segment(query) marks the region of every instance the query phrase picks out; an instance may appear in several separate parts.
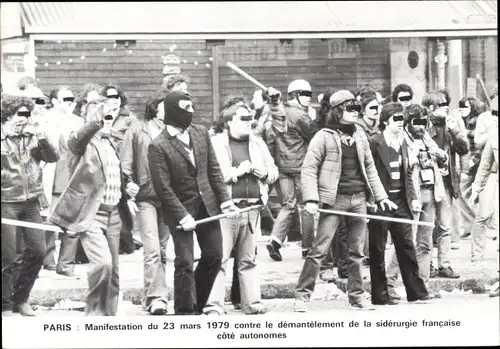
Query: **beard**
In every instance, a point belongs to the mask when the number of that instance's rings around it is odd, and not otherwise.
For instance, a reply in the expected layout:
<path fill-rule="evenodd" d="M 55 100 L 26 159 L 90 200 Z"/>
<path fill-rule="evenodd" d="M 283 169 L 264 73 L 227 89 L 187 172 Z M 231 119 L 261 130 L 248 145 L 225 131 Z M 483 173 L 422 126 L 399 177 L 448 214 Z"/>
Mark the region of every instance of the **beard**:
<path fill-rule="evenodd" d="M 422 139 L 424 136 L 426 131 L 425 128 L 416 128 L 410 123 L 408 126 L 408 130 L 412 137 L 416 139 Z"/>

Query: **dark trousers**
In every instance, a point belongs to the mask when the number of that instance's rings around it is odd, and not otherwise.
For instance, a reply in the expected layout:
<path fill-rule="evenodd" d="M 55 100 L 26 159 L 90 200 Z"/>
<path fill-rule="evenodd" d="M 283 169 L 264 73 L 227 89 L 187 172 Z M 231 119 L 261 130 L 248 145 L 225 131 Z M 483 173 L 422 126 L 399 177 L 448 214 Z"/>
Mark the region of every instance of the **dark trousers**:
<path fill-rule="evenodd" d="M 43 265 L 43 261 L 45 256 L 45 237 L 42 230 L 27 228 L 18 229 L 16 226 L 2 224 L 2 230 L 1 237 L 2 245 L 1 249 L 2 253 L 2 311 L 8 310 L 12 310 L 14 305 L 16 305 L 27 302 L 31 291 L 36 280 L 39 272 Z M 40 206 L 38 199 L 28 201 L 15 203 L 2 203 L 2 218 L 17 220 L 36 223 L 41 223 Z M 16 232 L 22 233 L 22 237 L 24 248 L 22 251 L 21 258 L 17 258 L 19 242 L 19 237 L 16 238 Z"/>
<path fill-rule="evenodd" d="M 201 257 L 195 270 L 193 270 L 194 256 L 193 233 L 189 231 L 178 230 L 174 227 L 170 227 L 171 233 L 173 239 L 175 252 L 174 291 L 174 307 L 176 315 L 193 315 L 201 313 L 208 299 L 214 282 L 221 267 L 222 255 L 222 235 L 219 221 L 214 221 L 209 223 L 198 225 L 195 232 L 201 252 Z M 198 213 L 193 219 L 198 220 L 209 216 L 204 205 L 202 203 Z"/>
<path fill-rule="evenodd" d="M 79 241 L 78 236 L 69 236 L 66 234 L 61 234 L 60 237 L 61 242 L 59 255 L 56 268 L 57 272 L 73 271 Z M 46 267 L 55 263 L 56 237 L 56 233 L 50 231 L 46 231 L 45 234 L 46 250 L 46 254 L 44 262 L 44 266 Z"/>
<path fill-rule="evenodd" d="M 371 295 L 373 303 L 382 303 L 389 300 L 386 274 L 385 267 L 385 249 L 387 241 L 387 230 L 389 230 L 393 241 L 402 276 L 404 286 L 405 286 L 408 301 L 414 301 L 427 295 L 428 294 L 423 280 L 419 277 L 419 273 L 415 247 L 413 242 L 411 225 L 407 224 L 377 220 L 370 220 L 368 225 L 369 233 L 370 270 L 371 280 Z M 411 219 L 411 215 L 403 192 L 396 194 L 389 194 L 389 199 L 399 206 L 395 211 L 384 213 L 379 214 L 398 218 Z"/>

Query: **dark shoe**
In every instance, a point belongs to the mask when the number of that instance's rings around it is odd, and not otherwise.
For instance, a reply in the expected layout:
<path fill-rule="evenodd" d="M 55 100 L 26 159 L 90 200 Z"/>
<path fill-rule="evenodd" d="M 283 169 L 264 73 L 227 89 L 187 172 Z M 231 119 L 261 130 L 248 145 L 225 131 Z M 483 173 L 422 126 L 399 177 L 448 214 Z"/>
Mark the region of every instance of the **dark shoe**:
<path fill-rule="evenodd" d="M 241 304 L 237 303 L 233 303 L 233 306 L 235 310 L 241 310 Z"/>
<path fill-rule="evenodd" d="M 26 303 L 22 303 L 18 305 L 14 305 L 13 312 L 14 313 L 18 313 L 23 316 L 32 317 L 36 316 L 36 315 L 34 311 L 30 305 Z"/>
<path fill-rule="evenodd" d="M 69 278 L 80 279 L 81 277 L 81 276 L 77 274 L 72 270 L 56 270 L 56 273 L 59 275 L 65 276 Z"/>
<path fill-rule="evenodd" d="M 363 261 L 363 266 L 368 266 L 368 267 L 370 266 L 370 262 L 369 258 L 365 258 Z"/>
<path fill-rule="evenodd" d="M 279 244 L 274 241 L 272 241 L 266 245 L 266 247 L 269 253 L 270 258 L 274 260 L 275 261 L 282 261 L 282 257 L 279 251 L 279 250 L 281 247 Z"/>
<path fill-rule="evenodd" d="M 388 290 L 388 296 L 391 297 L 389 298 L 397 301 L 401 300 L 401 297 L 397 294 L 395 290 L 391 288 L 391 289 Z"/>
<path fill-rule="evenodd" d="M 45 270 L 54 271 L 56 270 L 56 264 L 47 264 L 49 265 L 44 265 L 43 267 Z"/>
<path fill-rule="evenodd" d="M 168 310 L 167 309 L 167 304 L 164 302 L 160 300 L 155 300 L 151 302 L 151 305 L 149 311 L 151 315 L 163 315 L 167 314 Z"/>
<path fill-rule="evenodd" d="M 204 312 L 203 315 L 214 315 L 218 316 L 222 315 L 217 311 L 215 310 L 211 310 Z"/>
<path fill-rule="evenodd" d="M 431 264 L 430 267 L 430 278 L 435 278 L 437 277 L 439 273 L 437 269 Z"/>
<path fill-rule="evenodd" d="M 456 279 L 460 277 L 460 275 L 455 273 L 450 266 L 445 268 L 441 267 L 439 269 L 438 276 L 443 278 L 447 278 Z"/>
<path fill-rule="evenodd" d="M 377 305 L 398 305 L 399 303 L 400 302 L 396 299 L 390 298 L 389 299 L 384 301 L 378 302 L 372 301 L 372 304 Z"/>
<path fill-rule="evenodd" d="M 135 250 L 138 250 L 142 248 L 143 247 L 143 243 L 139 241 L 134 239 Z"/>
<path fill-rule="evenodd" d="M 437 298 L 439 298 L 434 295 L 429 293 L 429 294 L 416 300 L 410 301 L 408 302 L 411 303 L 423 304 L 427 303 L 427 302 Z"/>

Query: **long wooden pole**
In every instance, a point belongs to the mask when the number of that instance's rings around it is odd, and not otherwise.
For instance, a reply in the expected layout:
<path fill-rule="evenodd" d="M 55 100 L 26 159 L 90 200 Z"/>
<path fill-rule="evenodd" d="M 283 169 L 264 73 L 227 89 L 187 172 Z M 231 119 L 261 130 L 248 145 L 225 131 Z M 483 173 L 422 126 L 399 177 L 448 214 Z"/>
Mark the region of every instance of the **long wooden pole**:
<path fill-rule="evenodd" d="M 197 226 L 198 225 L 229 217 L 234 213 L 224 213 L 218 215 L 202 219 L 195 222 Z M 243 213 L 253 210 L 255 210 L 260 209 L 262 205 L 256 205 L 245 208 L 239 210 L 240 214 Z M 175 226 L 178 230 L 182 230 L 182 225 Z"/>
<path fill-rule="evenodd" d="M 333 210 L 319 209 L 318 211 L 322 213 L 332 214 L 336 215 L 349 216 L 360 218 L 379 220 L 394 222 L 415 225 L 419 225 L 431 227 L 434 227 L 434 224 L 431 222 L 423 222 L 406 219 L 392 217 L 372 215 L 366 214 L 362 214 L 349 212 Z"/>
<path fill-rule="evenodd" d="M 257 80 L 242 70 L 241 69 L 231 62 L 226 62 L 226 66 L 227 66 L 231 69 L 239 74 L 251 82 L 264 91 L 268 90 L 267 89 L 267 87 L 265 86 Z"/>

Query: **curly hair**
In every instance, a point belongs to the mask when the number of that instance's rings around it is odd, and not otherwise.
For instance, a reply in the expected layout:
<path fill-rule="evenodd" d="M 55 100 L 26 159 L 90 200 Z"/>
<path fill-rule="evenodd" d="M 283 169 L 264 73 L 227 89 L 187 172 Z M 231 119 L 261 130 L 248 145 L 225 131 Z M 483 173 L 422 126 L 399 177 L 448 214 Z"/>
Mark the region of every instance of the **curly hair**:
<path fill-rule="evenodd" d="M 404 117 L 404 124 L 405 126 L 409 124 L 413 119 L 427 117 L 428 113 L 426 109 L 421 106 L 417 104 L 411 104 L 403 111 Z"/>
<path fill-rule="evenodd" d="M 103 87 L 100 94 L 105 97 L 107 97 L 107 94 L 108 90 L 113 89 L 117 91 L 121 101 L 120 107 L 124 107 L 128 104 L 128 100 L 126 96 L 122 90 L 117 87 L 113 85 L 105 85 L 107 86 Z"/>
<path fill-rule="evenodd" d="M 165 79 L 162 85 L 162 89 L 164 89 L 168 91 L 171 91 L 176 84 L 185 83 L 189 83 L 189 81 L 187 77 L 183 75 L 179 74 L 175 74 L 177 75 L 172 75 Z"/>
<path fill-rule="evenodd" d="M 159 104 L 164 101 L 164 100 L 166 96 L 169 91 L 168 91 L 164 89 L 160 89 L 155 92 L 148 100 L 146 104 L 144 115 L 144 119 L 147 120 L 151 120 L 157 117 L 158 107 Z"/>
<path fill-rule="evenodd" d="M 392 102 L 398 102 L 398 96 L 400 92 L 408 92 L 410 93 L 410 97 L 413 99 L 414 94 L 412 89 L 409 85 L 405 84 L 398 84 L 394 89 L 392 93 Z"/>
<path fill-rule="evenodd" d="M 325 125 L 327 120 L 328 114 L 330 110 L 330 104 L 329 100 L 331 96 L 332 95 L 336 92 L 338 91 L 338 88 L 328 87 L 324 93 L 322 98 L 320 102 L 320 108 L 318 114 L 318 124 L 323 125 Z"/>
<path fill-rule="evenodd" d="M 23 96 L 18 96 L 7 94 L 2 94 L 1 99 L 1 123 L 3 124 L 16 114 L 20 108 L 25 107 L 31 112 L 34 110 L 35 105 L 31 98 Z"/>

